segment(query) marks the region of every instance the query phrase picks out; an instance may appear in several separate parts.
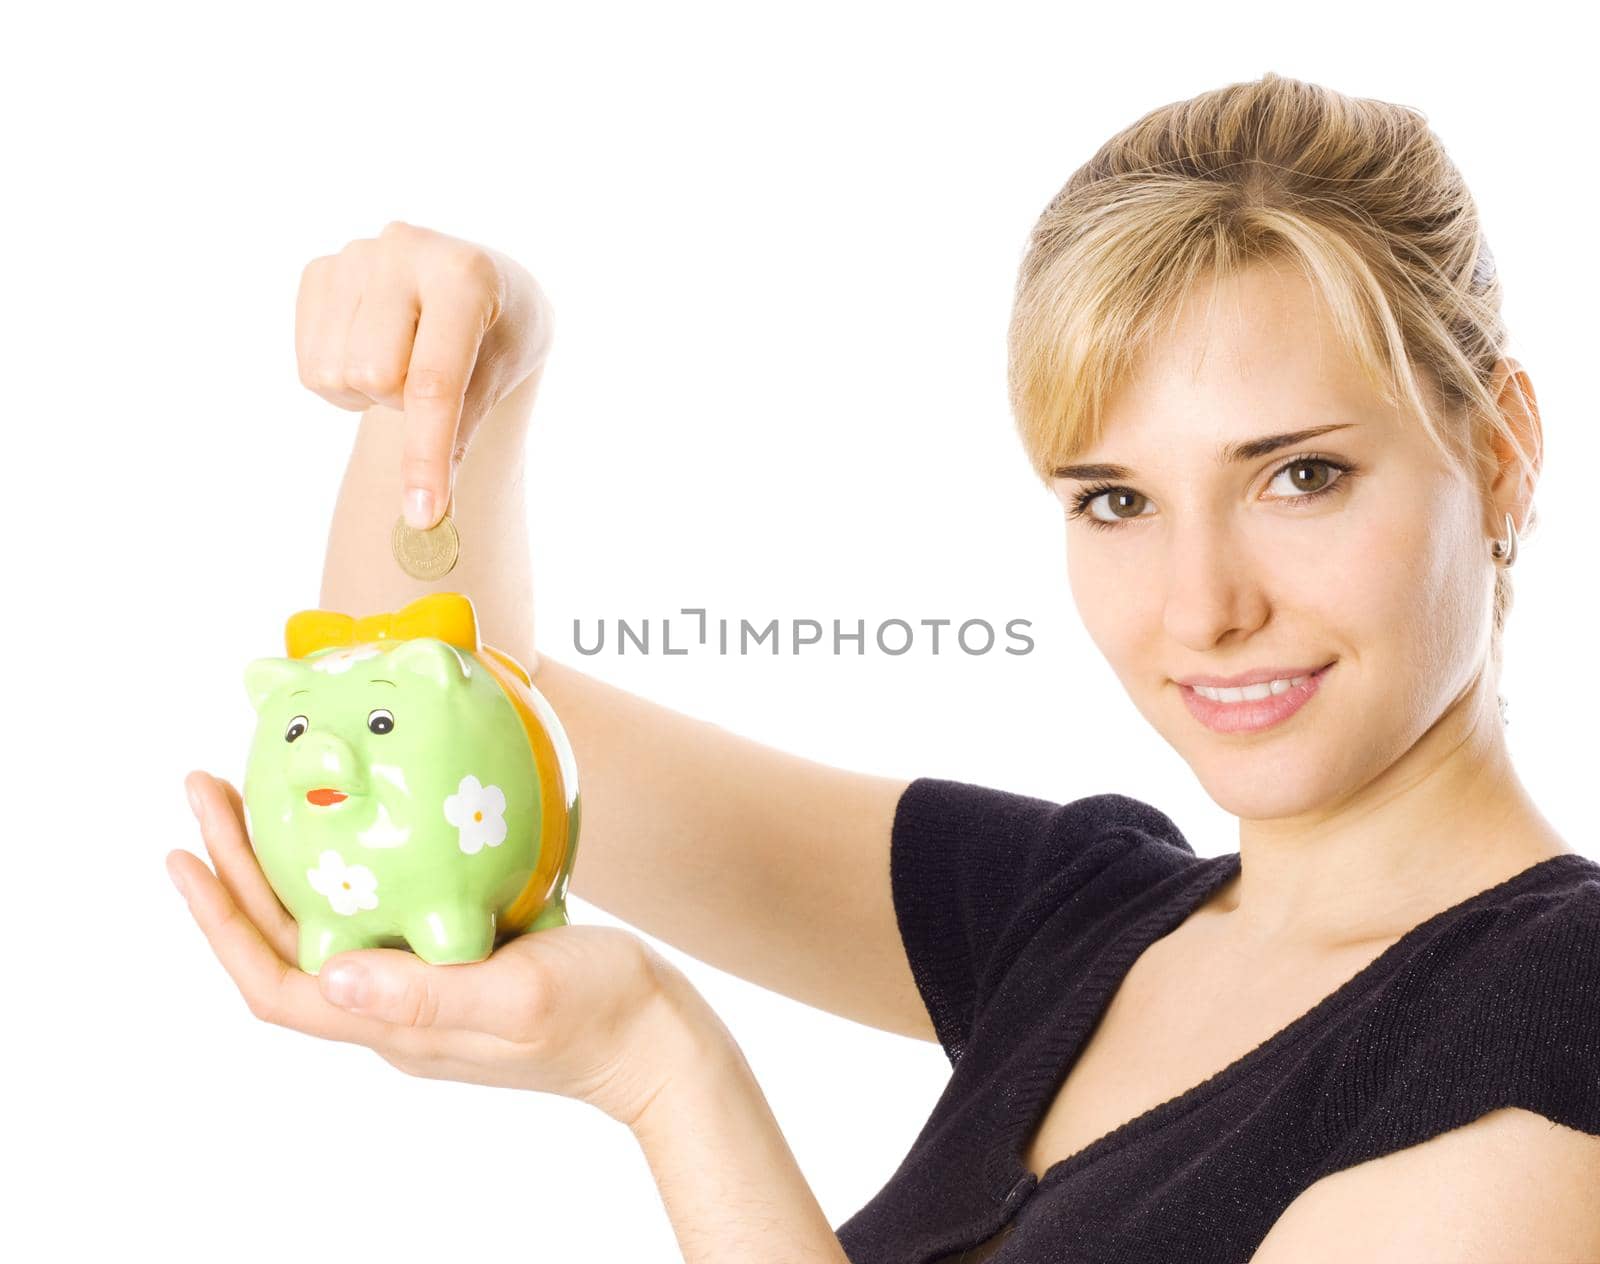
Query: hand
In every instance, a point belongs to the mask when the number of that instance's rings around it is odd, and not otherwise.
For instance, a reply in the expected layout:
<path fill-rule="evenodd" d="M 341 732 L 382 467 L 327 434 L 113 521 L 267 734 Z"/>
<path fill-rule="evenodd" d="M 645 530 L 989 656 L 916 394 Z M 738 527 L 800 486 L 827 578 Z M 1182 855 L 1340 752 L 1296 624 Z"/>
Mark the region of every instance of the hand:
<path fill-rule="evenodd" d="M 733 1039 L 681 972 L 636 936 L 614 928 L 566 925 L 511 939 L 481 963 L 431 966 L 407 950 L 375 949 L 337 953 L 315 977 L 295 968 L 297 929 L 260 869 L 244 827 L 240 795 L 231 784 L 196 771 L 185 780 L 216 875 L 194 855 L 179 848 L 167 854 L 167 869 L 213 949 L 257 1018 L 327 1039 L 364 1044 L 406 1074 L 555 1093 L 587 1102 L 632 1128 L 675 1073 L 698 1065 L 703 1052 Z M 351 966 L 365 974 L 365 1000 L 345 1000 L 341 989 Z"/>
<path fill-rule="evenodd" d="M 449 503 L 458 467 L 481 420 L 544 363 L 553 333 L 552 309 L 540 286 L 520 264 L 494 250 L 395 220 L 374 239 L 354 239 L 334 255 L 315 258 L 303 270 L 296 305 L 296 352 L 300 378 L 307 387 L 339 407 L 362 412 L 376 403 L 404 412 L 403 510 L 410 525 L 425 528 L 437 523 Z"/>

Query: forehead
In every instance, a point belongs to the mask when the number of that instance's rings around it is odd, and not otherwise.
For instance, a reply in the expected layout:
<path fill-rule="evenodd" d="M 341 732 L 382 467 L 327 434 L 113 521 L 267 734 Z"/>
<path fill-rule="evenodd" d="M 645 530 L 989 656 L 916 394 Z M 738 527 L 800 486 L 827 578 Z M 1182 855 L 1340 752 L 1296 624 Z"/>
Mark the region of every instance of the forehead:
<path fill-rule="evenodd" d="M 1211 450 L 1226 441 L 1338 422 L 1391 423 L 1394 415 L 1344 340 L 1318 291 L 1292 264 L 1276 261 L 1257 264 L 1233 277 L 1198 283 L 1106 401 L 1102 441 L 1089 452 L 1114 460 L 1136 448 L 1154 450 L 1181 445 Z"/>
<path fill-rule="evenodd" d="M 316 695 L 323 698 L 350 693 L 381 692 L 399 691 L 398 677 L 392 675 L 386 676 L 380 671 L 365 671 L 359 669 L 333 677 L 315 676 L 294 683 L 287 697 Z"/>

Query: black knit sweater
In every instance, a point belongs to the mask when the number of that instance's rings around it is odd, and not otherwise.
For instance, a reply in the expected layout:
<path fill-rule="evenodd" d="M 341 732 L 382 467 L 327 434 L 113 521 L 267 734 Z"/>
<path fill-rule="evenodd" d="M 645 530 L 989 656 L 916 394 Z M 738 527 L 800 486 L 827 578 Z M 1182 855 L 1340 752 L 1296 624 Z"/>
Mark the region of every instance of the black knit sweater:
<path fill-rule="evenodd" d="M 1600 1136 L 1600 865 L 1577 852 L 1546 859 L 1420 923 L 1312 1009 L 1211 1078 L 1124 1124 L 1035 1178 L 1026 1168 L 1021 1149 L 1133 961 L 1240 870 L 1238 853 L 1201 859 L 1163 812 L 1123 794 L 1101 794 L 1061 804 L 975 785 L 923 777 L 906 788 L 892 829 L 890 877 L 902 942 L 953 1074 L 911 1150 L 882 1191 L 836 1230 L 851 1264 L 931 1264 L 1005 1232 L 993 1264 L 1246 1262 L 1291 1200 L 1323 1176 L 1425 1140 L 1506 1105 L 1524 1108 L 1572 1128 Z"/>

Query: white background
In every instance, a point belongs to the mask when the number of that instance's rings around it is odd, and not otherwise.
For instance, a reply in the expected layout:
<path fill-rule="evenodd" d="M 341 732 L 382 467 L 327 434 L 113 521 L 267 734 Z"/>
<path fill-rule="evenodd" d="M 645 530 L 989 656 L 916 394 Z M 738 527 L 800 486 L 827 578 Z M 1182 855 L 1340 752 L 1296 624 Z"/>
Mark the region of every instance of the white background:
<path fill-rule="evenodd" d="M 6 1234 L 32 1239 L 26 1258 L 74 1258 L 146 1244 L 161 1259 L 677 1258 L 643 1155 L 623 1128 L 568 1099 L 407 1078 L 367 1052 L 254 1021 L 167 882 L 163 854 L 201 846 L 179 782 L 195 766 L 238 780 L 254 719 L 240 681 L 246 661 L 279 651 L 284 616 L 316 602 L 325 531 L 356 420 L 298 385 L 292 305 L 302 265 L 398 217 L 498 247 L 527 263 L 554 299 L 558 335 L 536 414 L 529 489 L 540 643 L 570 662 L 573 619 L 665 617 L 695 604 L 735 619 L 1029 618 L 1034 653 L 596 657 L 587 667 L 613 683 L 809 757 L 884 774 L 952 776 L 1061 799 L 1113 789 L 1154 801 L 1209 855 L 1234 848 L 1233 826 L 1136 712 L 1080 627 L 1066 587 L 1060 509 L 1030 475 L 1005 406 L 1003 334 L 1022 241 L 1043 204 L 1104 139 L 1152 107 L 1270 71 L 1422 107 L 1473 186 L 1506 287 L 1513 348 L 1537 384 L 1548 448 L 1539 533 L 1520 558 L 1504 679 L 1520 776 L 1569 843 L 1593 856 L 1595 475 L 1592 75 L 1553 6 L 1483 17 L 1344 3 L 1329 13 L 1262 6 L 490 5 L 38 6 L 2 33 L 5 354 L 7 943 Z M 837 1226 L 889 1179 L 943 1086 L 948 1068 L 938 1047 L 861 1027 L 723 974 L 658 943 L 706 993 L 741 1042 L 828 1216 Z M 610 920 L 575 900 L 576 921 Z"/>

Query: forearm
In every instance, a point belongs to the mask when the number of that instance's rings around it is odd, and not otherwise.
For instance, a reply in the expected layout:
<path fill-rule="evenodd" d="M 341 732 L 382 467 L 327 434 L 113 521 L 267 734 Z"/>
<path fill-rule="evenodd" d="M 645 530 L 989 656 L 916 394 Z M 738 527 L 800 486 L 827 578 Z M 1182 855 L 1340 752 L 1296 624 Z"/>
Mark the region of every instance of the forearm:
<path fill-rule="evenodd" d="M 456 478 L 453 513 L 462 548 L 456 567 L 438 582 L 411 580 L 392 558 L 390 538 L 400 507 L 407 418 L 379 404 L 364 413 L 333 514 L 319 604 L 355 615 L 397 609 L 429 591 L 460 591 L 473 600 L 482 640 L 522 661 L 554 709 L 574 751 L 582 800 L 582 838 L 569 892 L 707 962 L 808 1003 L 901 1030 L 913 1005 L 879 1000 L 910 995 L 882 875 L 892 815 L 905 779 L 861 775 L 801 758 L 642 698 L 541 653 L 549 644 L 535 645 L 532 579 L 524 476 L 528 428 L 542 367 L 535 369 L 478 423 Z M 876 925 L 878 951 L 841 972 L 837 945 L 859 943 L 863 924 Z"/>
<path fill-rule="evenodd" d="M 663 1087 L 632 1127 L 653 1173 L 686 1264 L 745 1264 L 754 1259 L 770 1264 L 849 1264 L 838 1239 L 805 1179 L 742 1052 L 720 1024 L 715 1032 L 697 1029 L 684 1036 L 683 1072 Z"/>
<path fill-rule="evenodd" d="M 359 615 L 398 608 L 428 592 L 457 591 L 472 597 L 482 640 L 534 667 L 532 584 L 523 477 L 526 430 L 543 371 L 541 366 L 510 393 L 482 420 L 458 472 L 452 513 L 461 541 L 461 554 L 453 571 L 437 581 L 414 580 L 398 567 L 391 554 L 391 531 L 400 511 L 403 418 L 398 411 L 376 404 L 364 413 L 337 500 L 328 541 L 320 600 L 322 607 Z"/>

